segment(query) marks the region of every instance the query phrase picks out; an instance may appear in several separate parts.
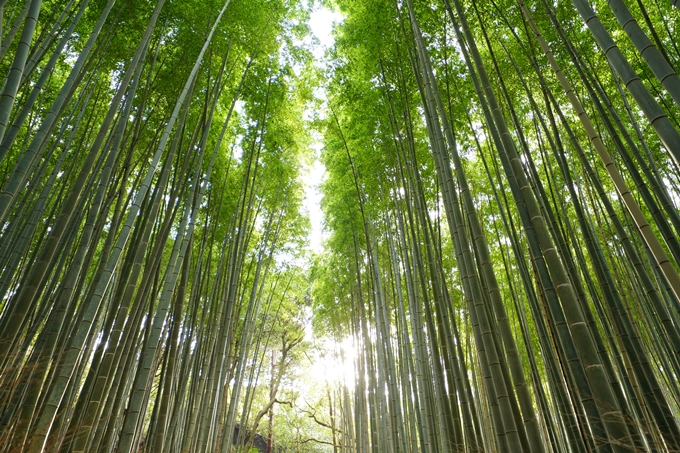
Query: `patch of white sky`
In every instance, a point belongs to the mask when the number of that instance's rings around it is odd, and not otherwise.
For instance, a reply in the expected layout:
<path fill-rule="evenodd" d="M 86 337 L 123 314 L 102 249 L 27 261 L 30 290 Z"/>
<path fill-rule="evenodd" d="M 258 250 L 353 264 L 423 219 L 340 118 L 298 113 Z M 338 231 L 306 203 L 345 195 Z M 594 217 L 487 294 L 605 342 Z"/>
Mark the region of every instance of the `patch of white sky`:
<path fill-rule="evenodd" d="M 311 377 L 317 382 L 324 382 L 330 385 L 342 385 L 350 389 L 354 389 L 356 377 L 355 374 L 355 362 L 357 357 L 357 353 L 352 338 L 348 336 L 340 341 L 336 341 L 331 339 L 324 339 L 317 350 L 314 351 L 312 356 L 308 359 L 312 361 L 311 368 Z"/>
<path fill-rule="evenodd" d="M 319 133 L 313 130 L 312 135 L 313 160 L 304 167 L 305 176 L 304 180 L 305 188 L 304 206 L 309 216 L 311 226 L 308 240 L 311 251 L 318 253 L 322 250 L 324 237 L 323 216 L 321 209 L 322 195 L 320 189 L 325 177 L 325 168 L 320 159 L 322 143 Z M 332 33 L 334 25 L 342 21 L 342 15 L 338 12 L 317 4 L 310 15 L 309 24 L 314 39 L 308 38 L 312 53 L 318 66 L 323 67 L 327 51 L 334 45 L 334 38 Z M 318 88 L 314 94 L 324 102 L 326 98 L 323 88 Z M 313 112 L 310 108 L 305 114 L 306 119 L 312 119 L 315 113 L 323 116 L 323 112 Z"/>
<path fill-rule="evenodd" d="M 354 363 L 357 355 L 350 336 L 338 341 L 329 338 L 317 339 L 317 348 L 309 358 L 311 362 L 310 377 L 317 382 L 326 382 L 330 384 L 344 384 L 350 388 L 354 388 L 355 374 Z M 321 205 L 322 197 L 321 186 L 325 178 L 326 170 L 320 158 L 323 145 L 322 138 L 318 132 L 312 131 L 312 139 L 313 157 L 304 169 L 305 194 L 303 204 L 310 218 L 310 230 L 308 240 L 310 250 L 315 253 L 322 252 L 325 235 Z M 309 24 L 313 37 L 308 37 L 307 43 L 315 58 L 315 63 L 322 71 L 327 62 L 326 53 L 334 44 L 333 28 L 342 21 L 342 15 L 338 12 L 322 6 L 317 3 L 310 15 Z M 308 121 L 316 116 L 324 117 L 325 113 L 323 104 L 320 111 L 314 111 L 310 108 L 305 113 L 305 117 Z M 323 85 L 315 90 L 315 96 L 325 104 L 326 96 Z M 308 340 L 313 336 L 313 332 L 307 331 Z"/>

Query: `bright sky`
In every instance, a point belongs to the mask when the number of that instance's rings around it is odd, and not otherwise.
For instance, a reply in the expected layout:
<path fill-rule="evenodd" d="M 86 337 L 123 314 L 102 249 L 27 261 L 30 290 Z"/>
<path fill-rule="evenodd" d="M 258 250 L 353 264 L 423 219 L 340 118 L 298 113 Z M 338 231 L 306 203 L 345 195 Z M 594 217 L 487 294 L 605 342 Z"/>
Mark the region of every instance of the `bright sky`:
<path fill-rule="evenodd" d="M 315 151 L 314 163 L 306 168 L 307 173 L 304 205 L 309 213 L 311 225 L 309 240 L 311 251 L 320 252 L 322 248 L 323 232 L 323 218 L 320 205 L 322 196 L 319 189 L 325 175 L 325 169 L 319 159 L 322 146 L 319 136 L 314 138 L 313 147 Z M 338 13 L 325 8 L 319 8 L 311 14 L 309 25 L 319 44 L 313 47 L 313 52 L 319 64 L 324 60 L 325 51 L 333 45 L 334 40 L 331 33 L 334 23 L 342 21 L 342 16 Z"/>
<path fill-rule="evenodd" d="M 312 165 L 306 166 L 305 170 L 307 174 L 305 181 L 305 196 L 303 203 L 309 215 L 311 226 L 309 237 L 309 246 L 313 252 L 317 253 L 322 250 L 323 230 L 323 216 L 320 205 L 322 197 L 320 190 L 320 185 L 324 179 L 325 173 L 325 168 L 319 159 L 321 143 L 316 140 L 313 146 L 315 150 L 315 158 Z"/>
<path fill-rule="evenodd" d="M 350 337 L 340 342 L 336 342 L 329 339 L 324 340 L 322 348 L 325 352 L 315 351 L 312 357 L 311 376 L 316 382 L 343 383 L 352 389 L 354 385 L 354 368 L 353 364 L 356 354 Z M 321 138 L 318 134 L 314 137 L 313 147 L 315 151 L 315 158 L 312 164 L 306 168 L 307 173 L 304 204 L 309 213 L 311 228 L 309 238 L 310 249 L 314 252 L 321 252 L 324 235 L 323 226 L 323 217 L 320 204 L 322 197 L 320 190 L 320 185 L 325 177 L 325 168 L 319 159 L 322 147 Z M 325 8 L 319 8 L 311 14 L 309 25 L 319 43 L 313 47 L 313 52 L 318 64 L 322 66 L 326 50 L 333 45 L 334 39 L 332 35 L 333 25 L 342 21 L 342 16 L 338 13 Z M 316 95 L 325 100 L 325 94 L 321 89 Z M 345 357 L 344 364 L 340 357 L 341 350 Z"/>
<path fill-rule="evenodd" d="M 310 19 L 310 25 L 312 32 L 320 41 L 319 53 L 315 53 L 316 59 L 321 59 L 325 50 L 333 45 L 334 39 L 331 34 L 334 24 L 342 21 L 342 16 L 339 12 L 331 10 L 327 8 L 321 7 L 312 13 Z"/>
<path fill-rule="evenodd" d="M 311 375 L 314 380 L 318 382 L 326 382 L 332 385 L 342 384 L 349 389 L 353 389 L 355 385 L 355 369 L 354 364 L 357 357 L 357 353 L 351 337 L 347 337 L 340 342 L 336 342 L 330 339 L 326 339 L 321 346 L 323 352 L 315 351 L 311 368 Z"/>

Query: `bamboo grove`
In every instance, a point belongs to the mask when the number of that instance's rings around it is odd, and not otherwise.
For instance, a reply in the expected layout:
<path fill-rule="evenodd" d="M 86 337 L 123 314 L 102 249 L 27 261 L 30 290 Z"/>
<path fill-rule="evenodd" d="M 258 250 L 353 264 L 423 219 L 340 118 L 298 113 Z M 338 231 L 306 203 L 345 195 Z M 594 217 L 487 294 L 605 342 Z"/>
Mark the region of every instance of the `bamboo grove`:
<path fill-rule="evenodd" d="M 679 91 L 678 8 L 670 2 L 506 1 L 346 1 L 337 1 L 345 16 L 331 53 L 323 157 L 328 173 L 323 191 L 329 234 L 327 252 L 316 262 L 315 297 L 317 321 L 333 332 L 350 331 L 358 348 L 354 399 L 346 402 L 342 451 L 497 452 L 680 452 L 679 336 L 678 213 Z"/>
<path fill-rule="evenodd" d="M 331 451 L 335 453 L 428 452 L 680 452 L 680 99 L 680 3 L 676 0 L 487 0 L 338 0 L 318 2 L 291 0 L 0 0 L 0 183 L 0 450 L 4 452 L 166 452 Z M 323 251 L 312 255 L 307 248 L 309 222 L 304 212 L 305 168 L 314 158 L 314 137 L 320 137 L 326 176 L 322 187 L 326 235 Z M 338 360 L 354 363 L 351 381 L 329 380 L 321 389 L 299 376 L 315 347 L 311 330 L 340 344 L 354 343 Z M 335 7 L 345 18 L 334 28 L 335 45 L 317 62 L 310 50 L 310 11 Z M 303 403 L 305 391 L 318 400 Z"/>
<path fill-rule="evenodd" d="M 296 44 L 306 29 L 302 22 L 307 13 L 295 2 L 163 1 L 0 1 L 3 20 L 2 70 L 7 72 L 2 94 L 2 202 L 0 356 L 0 450 L 5 451 L 228 451 L 239 431 L 238 446 L 247 452 L 257 433 L 238 426 L 257 426 L 274 402 L 254 398 L 258 378 L 273 400 L 304 336 L 302 310 L 306 303 L 305 278 L 290 256 L 305 242 L 305 219 L 301 214 L 302 187 L 299 176 L 307 154 L 307 133 L 301 118 L 306 92 L 292 65 L 303 69 L 307 51 Z"/>

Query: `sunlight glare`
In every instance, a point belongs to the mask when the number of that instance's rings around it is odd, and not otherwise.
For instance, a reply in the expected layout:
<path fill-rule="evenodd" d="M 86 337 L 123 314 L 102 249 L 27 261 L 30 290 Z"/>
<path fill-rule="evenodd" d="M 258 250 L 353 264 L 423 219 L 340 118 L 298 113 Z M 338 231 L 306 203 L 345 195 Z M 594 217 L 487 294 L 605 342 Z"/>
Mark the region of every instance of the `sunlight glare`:
<path fill-rule="evenodd" d="M 357 352 L 352 337 L 348 336 L 338 342 L 331 339 L 324 340 L 322 348 L 323 352 L 317 352 L 311 367 L 311 376 L 314 381 L 334 385 L 342 384 L 350 390 L 354 388 L 355 380 L 355 361 L 357 356 Z"/>

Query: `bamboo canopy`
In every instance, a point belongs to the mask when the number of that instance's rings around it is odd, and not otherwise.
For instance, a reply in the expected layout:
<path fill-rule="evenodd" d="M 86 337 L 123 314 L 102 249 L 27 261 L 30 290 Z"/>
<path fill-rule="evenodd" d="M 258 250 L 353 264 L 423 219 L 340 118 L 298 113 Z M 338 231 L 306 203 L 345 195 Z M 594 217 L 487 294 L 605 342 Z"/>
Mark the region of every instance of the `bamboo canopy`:
<path fill-rule="evenodd" d="M 680 453 L 680 0 L 601 0 L 0 0 L 0 223 L 0 452 L 213 453 L 251 452 L 416 453 L 572 453 Z M 336 22 L 317 22 L 332 13 Z"/>

